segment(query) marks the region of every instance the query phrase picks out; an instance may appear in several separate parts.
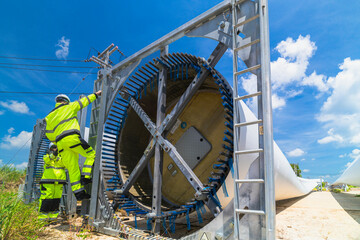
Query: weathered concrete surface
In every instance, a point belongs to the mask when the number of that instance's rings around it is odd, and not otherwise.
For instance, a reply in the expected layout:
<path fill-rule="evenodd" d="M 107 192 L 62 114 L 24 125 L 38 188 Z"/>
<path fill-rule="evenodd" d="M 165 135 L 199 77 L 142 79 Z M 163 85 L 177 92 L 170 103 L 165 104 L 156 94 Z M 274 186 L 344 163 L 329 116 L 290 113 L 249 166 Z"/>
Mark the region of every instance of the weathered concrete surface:
<path fill-rule="evenodd" d="M 353 191 L 348 193 L 314 192 L 304 197 L 277 202 L 277 214 L 276 218 L 277 234 L 277 239 L 291 239 L 312 240 L 337 239 L 360 239 L 360 197 L 355 197 L 356 194 L 360 194 L 360 191 Z"/>

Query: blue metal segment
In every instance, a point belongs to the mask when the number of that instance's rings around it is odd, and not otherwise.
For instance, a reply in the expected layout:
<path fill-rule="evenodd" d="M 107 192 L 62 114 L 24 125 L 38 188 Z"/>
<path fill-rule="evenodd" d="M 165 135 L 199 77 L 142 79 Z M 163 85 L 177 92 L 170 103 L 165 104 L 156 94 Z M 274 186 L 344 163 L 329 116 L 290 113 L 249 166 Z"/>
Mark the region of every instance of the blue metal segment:
<path fill-rule="evenodd" d="M 35 195 L 36 196 L 40 196 L 40 182 L 44 169 L 44 165 L 43 156 L 46 154 L 50 144 L 50 142 L 45 136 L 45 134 L 43 134 L 43 136 L 41 139 L 35 155 L 34 163 L 34 167 L 33 178 L 34 180 L 32 188 L 34 189 Z"/>

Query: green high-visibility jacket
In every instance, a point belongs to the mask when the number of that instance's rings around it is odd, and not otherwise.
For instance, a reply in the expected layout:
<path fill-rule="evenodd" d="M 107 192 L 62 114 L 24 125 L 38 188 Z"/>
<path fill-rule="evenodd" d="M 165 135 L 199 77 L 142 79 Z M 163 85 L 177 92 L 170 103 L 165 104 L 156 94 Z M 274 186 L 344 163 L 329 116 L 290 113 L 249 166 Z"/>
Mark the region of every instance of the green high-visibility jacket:
<path fill-rule="evenodd" d="M 60 156 L 55 156 L 52 154 L 47 154 L 43 156 L 44 164 L 44 170 L 40 183 L 66 183 L 66 176 L 65 167 Z"/>
<path fill-rule="evenodd" d="M 45 117 L 46 125 L 46 130 L 45 132 L 48 139 L 53 142 L 58 142 L 63 138 L 70 135 L 76 134 L 80 135 L 80 127 L 77 118 L 77 112 L 83 108 L 87 106 L 97 98 L 97 94 L 91 94 L 85 97 L 84 97 L 79 100 L 66 104 L 56 103 L 55 108 Z"/>

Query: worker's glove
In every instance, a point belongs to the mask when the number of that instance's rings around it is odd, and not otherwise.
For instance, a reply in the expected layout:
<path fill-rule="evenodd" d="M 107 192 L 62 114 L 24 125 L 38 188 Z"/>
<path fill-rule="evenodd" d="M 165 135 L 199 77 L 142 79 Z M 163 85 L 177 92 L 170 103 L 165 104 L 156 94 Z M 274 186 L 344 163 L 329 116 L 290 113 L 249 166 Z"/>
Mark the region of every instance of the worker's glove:
<path fill-rule="evenodd" d="M 86 185 L 92 183 L 92 179 L 88 178 L 85 178 L 85 176 L 81 176 L 80 182 L 82 185 Z"/>
<path fill-rule="evenodd" d="M 85 190 L 82 190 L 82 191 L 75 193 L 75 198 L 76 196 L 77 201 L 85 200 L 86 199 L 90 199 L 91 196 L 87 193 L 86 194 Z"/>
<path fill-rule="evenodd" d="M 58 156 L 58 149 L 54 150 L 56 151 L 53 151 L 54 156 Z"/>

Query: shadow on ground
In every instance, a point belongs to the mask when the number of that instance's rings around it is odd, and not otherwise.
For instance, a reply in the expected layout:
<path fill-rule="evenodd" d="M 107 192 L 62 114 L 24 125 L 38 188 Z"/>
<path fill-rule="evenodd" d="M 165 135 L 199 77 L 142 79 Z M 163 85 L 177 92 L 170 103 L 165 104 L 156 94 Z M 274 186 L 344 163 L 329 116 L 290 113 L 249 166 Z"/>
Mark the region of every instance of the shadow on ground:
<path fill-rule="evenodd" d="M 276 214 L 278 214 L 280 213 L 287 208 L 293 205 L 294 204 L 307 196 L 308 196 L 308 194 L 306 195 L 294 198 L 282 200 L 276 201 Z M 310 191 L 309 195 L 311 193 Z"/>
<path fill-rule="evenodd" d="M 331 193 L 334 198 L 349 215 L 356 221 L 360 224 L 360 197 L 355 197 L 355 195 L 346 193 Z"/>

